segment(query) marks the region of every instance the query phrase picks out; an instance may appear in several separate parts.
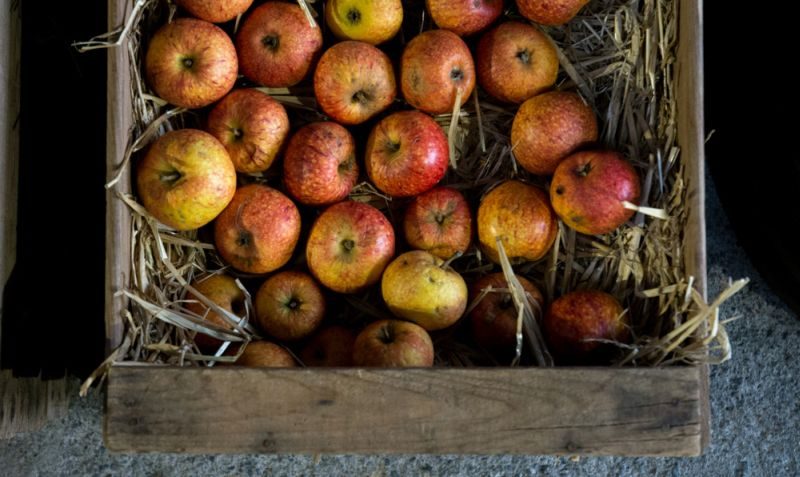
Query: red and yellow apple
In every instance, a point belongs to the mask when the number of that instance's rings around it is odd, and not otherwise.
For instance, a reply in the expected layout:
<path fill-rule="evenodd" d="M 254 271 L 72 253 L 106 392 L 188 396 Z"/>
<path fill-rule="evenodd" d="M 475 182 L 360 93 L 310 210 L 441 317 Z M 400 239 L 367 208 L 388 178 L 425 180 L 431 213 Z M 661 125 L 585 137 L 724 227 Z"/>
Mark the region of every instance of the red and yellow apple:
<path fill-rule="evenodd" d="M 238 70 L 237 54 L 231 39 L 223 30 L 211 23 L 193 18 L 179 18 L 161 27 L 151 38 L 145 58 L 145 69 L 147 81 L 159 97 L 176 106 L 187 108 L 201 108 L 218 100 L 224 96 L 232 89 L 237 78 Z"/>
<path fill-rule="evenodd" d="M 255 299 L 256 320 L 263 331 L 280 340 L 291 341 L 303 338 L 314 332 L 322 321 L 326 308 L 325 299 L 319 287 L 311 276 L 305 273 L 294 271 L 283 271 L 272 276 L 266 280 L 258 290 Z"/>
<path fill-rule="evenodd" d="M 399 320 L 381 320 L 369 324 L 357 337 L 354 344 L 353 362 L 357 366 L 386 367 L 429 367 L 433 365 L 434 357 L 434 350 L 432 341 L 425 329 L 413 323 Z"/>
<path fill-rule="evenodd" d="M 224 274 L 214 274 L 195 280 L 191 286 L 201 294 L 220 307 L 238 316 L 243 316 L 245 312 L 245 294 L 238 286 L 234 278 Z M 192 295 L 188 293 L 187 298 L 191 300 L 186 305 L 186 309 L 213 325 L 226 329 L 234 329 L 227 320 L 198 300 Z M 210 351 L 220 346 L 222 341 L 202 333 L 197 332 L 194 339 L 199 348 L 204 351 Z"/>
<path fill-rule="evenodd" d="M 491 351 L 509 355 L 514 353 L 516 345 L 517 320 L 518 314 L 511 295 L 508 291 L 498 292 L 487 292 L 473 308 L 469 315 L 473 337 L 479 345 Z M 476 300 L 486 289 L 508 289 L 508 284 L 502 271 L 480 277 L 470 288 L 470 301 Z M 527 294 L 528 300 L 534 303 L 543 311 L 544 299 L 542 293 L 533 283 L 521 276 L 515 275 Z"/>
<path fill-rule="evenodd" d="M 362 123 L 387 108 L 394 101 L 396 94 L 396 86 L 394 70 L 391 61 L 385 53 L 368 43 L 353 41 L 345 41 L 332 46 L 322 55 L 314 74 L 314 92 L 319 106 L 326 114 L 339 123 L 351 125 Z"/>
<path fill-rule="evenodd" d="M 302 349 L 299 356 L 304 365 L 311 367 L 339 367 L 352 366 L 353 362 L 353 358 L 354 344 L 356 336 L 350 329 L 340 326 L 333 325 L 322 329 L 313 335 Z"/>
<path fill-rule="evenodd" d="M 442 129 L 430 116 L 418 111 L 401 111 L 389 115 L 376 124 L 368 138 L 365 154 L 366 173 L 378 189 L 394 197 L 407 197 L 416 195 L 428 190 L 438 183 L 445 175 L 449 162 L 448 141 Z"/>
<path fill-rule="evenodd" d="M 456 322 L 463 314 L 467 305 L 468 293 L 466 283 L 459 273 L 449 267 L 439 258 L 425 251 L 415 250 L 400 255 L 387 266 L 381 281 L 382 296 L 389 309 L 394 315 L 414 322 L 429 331 L 447 328 Z"/>
<path fill-rule="evenodd" d="M 221 23 L 229 21 L 244 13 L 252 4 L 254 0 L 175 0 L 175 4 L 184 9 L 193 16 L 212 23 Z"/>
<path fill-rule="evenodd" d="M 395 237 L 391 224 L 379 210 L 367 204 L 353 201 L 345 201 L 330 206 L 320 215 L 312 226 L 306 249 L 306 257 L 309 269 L 319 282 L 331 290 L 341 293 L 357 293 L 378 282 L 386 266 L 394 255 Z"/>
<path fill-rule="evenodd" d="M 283 106 L 266 94 L 254 89 L 238 89 L 231 92 L 217 104 L 208 116 L 207 130 L 225 146 L 237 171 L 244 173 L 262 172 L 268 169 L 281 149 L 289 129 L 289 119 Z"/>
<path fill-rule="evenodd" d="M 298 130 L 290 140 L 284 156 L 284 183 L 289 194 L 300 203 L 313 206 L 328 205 L 345 199 L 358 180 L 359 170 L 355 156 L 355 142 L 349 131 L 339 124 L 332 122 L 315 122 L 307 125 Z"/>
<path fill-rule="evenodd" d="M 590 0 L 515 0 L 520 14 L 528 19 L 540 24 L 552 26 L 565 24 L 575 17 L 582 7 L 587 4 Z"/>
<path fill-rule="evenodd" d="M 328 0 L 325 6 L 325 19 L 332 33 L 339 39 L 361 41 L 375 45 L 385 42 L 395 36 L 401 27 L 403 19 L 403 9 L 401 0 Z"/>
<path fill-rule="evenodd" d="M 556 49 L 548 38 L 535 27 L 529 24 L 513 21 L 509 21 L 499 25 L 482 36 L 478 44 L 476 56 L 476 66 L 478 83 L 488 94 L 501 101 L 509 103 L 520 103 L 552 87 L 557 79 L 559 64 Z"/>
<path fill-rule="evenodd" d="M 520 261 L 534 261 L 543 257 L 554 243 L 558 229 L 557 218 L 552 209 L 546 193 L 537 187 L 515 180 L 509 180 L 492 189 L 481 201 L 477 216 L 478 240 L 483 251 L 493 262 L 499 262 L 497 238 L 501 240 L 506 254 L 512 263 Z"/>
<path fill-rule="evenodd" d="M 442 259 L 448 259 L 458 252 L 465 253 L 471 244 L 473 232 L 471 212 L 468 204 L 462 193 L 450 187 L 437 187 L 415 197 L 407 209 L 404 217 L 403 228 L 407 242 L 413 248 L 425 250 Z"/>
<path fill-rule="evenodd" d="M 632 166 L 619 152 L 603 150 L 580 152 L 572 155 L 560 163 L 553 177 L 550 188 L 550 196 L 554 210 L 566 225 L 581 233 L 592 235 L 604 234 L 613 231 L 630 219 L 635 212 L 625 206 L 625 202 L 638 206 L 640 194 L 640 178 Z"/>
<path fill-rule="evenodd" d="M 460 36 L 467 36 L 479 32 L 491 24 L 502 14 L 504 0 L 426 0 L 426 7 L 434 22 L 439 28 L 451 31 Z"/>
<path fill-rule="evenodd" d="M 236 269 L 246 273 L 261 274 L 271 272 L 286 264 L 291 257 L 299 238 L 301 223 L 299 211 L 293 202 L 281 192 L 263 185 L 251 184 L 238 189 L 232 201 L 216 220 L 214 229 L 216 248 L 222 258 Z"/>
<path fill-rule="evenodd" d="M 280 368 L 297 366 L 295 359 L 286 349 L 279 345 L 265 340 L 251 341 L 246 347 L 234 365 L 249 367 L 270 368 L 276 367 Z"/>
<path fill-rule="evenodd" d="M 512 125 L 511 142 L 515 158 L 522 167 L 533 174 L 546 175 L 552 174 L 560 162 L 570 154 L 580 148 L 596 141 L 598 137 L 597 121 L 594 112 L 577 93 L 556 91 L 534 96 L 523 103 L 516 114 Z"/>
<path fill-rule="evenodd" d="M 452 112 L 459 90 L 461 94 L 461 106 L 467 101 L 475 86 L 475 70 L 472 57 L 468 47 L 459 36 L 449 30 L 430 30 L 422 33 L 415 37 L 406 45 L 401 58 L 401 87 L 405 100 L 415 108 L 433 114 L 440 114 Z"/>
<path fill-rule="evenodd" d="M 233 198 L 236 188 L 236 173 L 225 147 L 211 135 L 203 131 L 192 129 L 182 129 L 169 132 L 155 141 L 137 167 L 136 172 L 138 195 L 147 211 L 162 223 L 177 230 L 190 230 L 198 228 L 210 222 L 221 213 Z"/>
<path fill-rule="evenodd" d="M 302 10 L 297 4 L 279 1 L 268 1 L 255 8 L 243 23 L 236 37 L 236 49 L 239 55 L 241 73 L 250 80 L 268 87 L 288 87 L 297 84 L 308 75 L 322 47 L 323 40 L 320 27 L 312 27 Z"/>
<path fill-rule="evenodd" d="M 549 349 L 561 364 L 578 364 L 585 363 L 603 352 L 604 344 L 595 340 L 604 340 L 620 342 L 626 342 L 630 336 L 627 313 L 614 297 L 604 292 L 596 290 L 584 290 L 571 292 L 553 301 L 544 316 L 543 326 Z"/>

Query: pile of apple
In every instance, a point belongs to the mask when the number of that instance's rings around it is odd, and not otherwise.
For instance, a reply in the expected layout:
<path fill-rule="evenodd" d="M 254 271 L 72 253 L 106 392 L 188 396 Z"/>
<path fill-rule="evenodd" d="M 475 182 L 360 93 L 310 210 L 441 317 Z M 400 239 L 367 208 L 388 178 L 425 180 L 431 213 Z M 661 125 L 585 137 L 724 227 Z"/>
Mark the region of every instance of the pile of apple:
<path fill-rule="evenodd" d="M 149 38 L 144 66 L 148 84 L 157 95 L 174 106 L 199 110 L 205 128 L 172 130 L 156 140 L 136 166 L 137 192 L 144 207 L 161 223 L 180 232 L 211 225 L 217 254 L 238 275 L 263 277 L 255 297 L 255 322 L 266 339 L 249 343 L 237 364 L 257 366 L 295 366 L 292 348 L 306 365 L 431 366 L 435 350 L 429 333 L 455 326 L 478 295 L 466 319 L 477 345 L 504 360 L 516 345 L 517 316 L 502 272 L 490 273 L 467 282 L 449 263 L 473 248 L 498 264 L 500 242 L 512 263 L 540 260 L 556 240 L 559 219 L 581 234 L 608 234 L 630 219 L 641 192 L 637 172 L 619 153 L 597 148 L 598 129 L 594 111 L 574 92 L 552 91 L 559 69 L 556 49 L 534 23 L 501 19 L 503 0 L 427 0 L 425 10 L 438 28 L 396 41 L 403 53 L 393 59 L 377 46 L 399 35 L 405 14 L 401 0 L 326 0 L 323 12 L 329 36 L 294 3 L 270 1 L 253 6 L 251 0 L 176 0 L 180 14 Z M 530 174 L 551 176 L 549 192 L 521 180 L 503 181 L 480 198 L 441 184 L 451 163 L 447 137 L 431 115 L 449 113 L 472 96 L 476 81 L 486 94 L 507 109 L 519 105 L 510 134 L 515 161 Z M 545 308 L 543 295 L 532 282 L 518 275 L 530 301 L 547 310 L 542 319 L 547 342 L 560 363 L 581 362 L 598 350 L 598 340 L 625 340 L 628 334 L 622 304 L 602 291 L 578 291 L 564 295 Z M 326 322 L 326 297 L 337 294 L 360 294 L 378 287 L 392 319 L 377 320 L 358 330 Z M 283 105 L 264 92 L 244 85 L 284 88 L 312 81 L 319 113 L 329 120 L 293 125 Z M 245 297 L 232 275 L 218 273 L 196 280 L 192 287 L 218 306 L 242 316 Z M 517 12 L 539 24 L 567 23 L 588 0 L 516 0 Z M 377 190 L 406 206 L 394 224 L 379 208 L 347 197 L 364 174 Z M 186 309 L 216 326 L 232 329 L 231 323 L 201 303 L 192 303 Z M 194 339 L 200 349 L 211 353 L 222 343 L 199 332 Z M 268 181 L 252 179 L 271 168 L 281 179 Z M 235 34 L 232 19 L 243 19 Z M 474 217 L 469 201 L 478 205 Z"/>

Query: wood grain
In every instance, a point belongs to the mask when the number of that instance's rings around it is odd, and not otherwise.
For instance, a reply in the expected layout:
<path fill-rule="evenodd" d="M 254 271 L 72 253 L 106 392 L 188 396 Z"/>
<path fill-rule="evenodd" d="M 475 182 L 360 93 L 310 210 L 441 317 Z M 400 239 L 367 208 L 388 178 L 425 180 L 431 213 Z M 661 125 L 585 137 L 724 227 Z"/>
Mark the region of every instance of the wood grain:
<path fill-rule="evenodd" d="M 697 455 L 701 450 L 699 368 L 635 369 L 537 369 L 533 368 L 477 369 L 341 369 L 337 370 L 299 369 L 202 368 L 183 369 L 163 367 L 115 366 L 110 372 L 105 425 L 105 446 L 114 451 L 219 452 L 494 453 L 622 455 Z"/>
<path fill-rule="evenodd" d="M 682 0 L 679 5 L 680 9 L 679 18 L 680 22 L 676 78 L 678 107 L 677 111 L 678 131 L 678 140 L 682 150 L 682 160 L 686 161 L 687 166 L 685 172 L 688 188 L 687 203 L 689 214 L 684 237 L 685 267 L 688 274 L 695 277 L 695 286 L 703 296 L 707 296 L 706 231 L 705 222 L 705 146 L 703 60 L 703 0 Z M 699 382 L 701 393 L 701 403 L 702 447 L 707 447 L 710 441 L 710 387 L 708 365 L 700 367 Z"/>
<path fill-rule="evenodd" d="M 131 216 L 124 203 L 117 197 L 115 189 L 109 189 L 106 194 L 106 295 L 105 299 L 106 337 L 106 355 L 120 345 L 124 331 L 122 312 L 128 305 L 127 300 L 120 296 L 115 296 L 116 292 L 126 287 L 130 276 L 131 230 Z M 107 133 L 107 179 L 111 179 L 117 172 L 123 160 L 132 125 L 132 103 L 131 78 L 127 48 L 119 47 L 108 50 Z M 131 2 L 122 0 L 109 0 L 109 30 L 115 28 L 123 23 L 132 7 Z M 120 192 L 130 193 L 130 169 L 123 173 L 117 187 Z"/>

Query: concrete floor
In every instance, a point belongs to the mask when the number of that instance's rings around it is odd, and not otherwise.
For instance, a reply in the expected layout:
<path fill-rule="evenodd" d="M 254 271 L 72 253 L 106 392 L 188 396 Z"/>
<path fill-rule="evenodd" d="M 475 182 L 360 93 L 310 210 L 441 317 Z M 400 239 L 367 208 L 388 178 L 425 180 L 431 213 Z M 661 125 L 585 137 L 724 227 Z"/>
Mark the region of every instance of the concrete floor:
<path fill-rule="evenodd" d="M 800 476 L 800 401 L 797 384 L 800 379 L 800 366 L 797 359 L 797 345 L 800 341 L 800 320 L 769 291 L 736 243 L 713 189 L 709 183 L 707 232 L 710 294 L 715 296 L 730 277 L 752 277 L 752 283 L 725 307 L 723 315 L 742 317 L 728 328 L 734 351 L 733 360 L 712 369 L 712 441 L 704 456 L 690 459 L 664 458 L 583 458 L 576 462 L 564 458 L 488 456 L 327 456 L 316 460 L 312 457 L 287 455 L 273 456 L 185 456 L 168 454 L 128 455 L 111 455 L 103 448 L 101 438 L 102 396 L 97 392 L 87 399 L 74 399 L 67 417 L 48 424 L 39 431 L 0 442 L 0 475 L 17 476 L 74 475 L 140 475 L 155 476 L 212 475 L 216 476 L 259 475 L 436 476 L 440 475 L 491 476 L 499 475 L 676 476 Z"/>

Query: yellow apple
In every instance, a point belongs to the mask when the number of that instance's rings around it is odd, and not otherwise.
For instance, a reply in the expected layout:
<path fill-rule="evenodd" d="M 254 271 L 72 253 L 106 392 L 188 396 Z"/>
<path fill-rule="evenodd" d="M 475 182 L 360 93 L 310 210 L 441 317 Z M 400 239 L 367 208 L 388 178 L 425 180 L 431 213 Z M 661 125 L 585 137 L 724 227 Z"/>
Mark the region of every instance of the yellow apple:
<path fill-rule="evenodd" d="M 341 39 L 361 41 L 375 45 L 391 39 L 400 29 L 403 19 L 403 10 L 401 0 L 328 0 L 325 7 L 325 16 L 327 24 L 335 36 Z"/>

